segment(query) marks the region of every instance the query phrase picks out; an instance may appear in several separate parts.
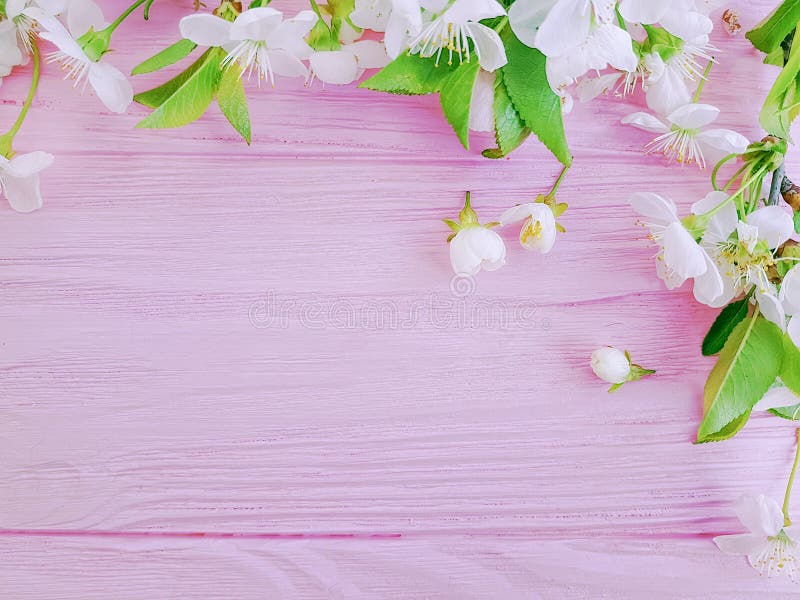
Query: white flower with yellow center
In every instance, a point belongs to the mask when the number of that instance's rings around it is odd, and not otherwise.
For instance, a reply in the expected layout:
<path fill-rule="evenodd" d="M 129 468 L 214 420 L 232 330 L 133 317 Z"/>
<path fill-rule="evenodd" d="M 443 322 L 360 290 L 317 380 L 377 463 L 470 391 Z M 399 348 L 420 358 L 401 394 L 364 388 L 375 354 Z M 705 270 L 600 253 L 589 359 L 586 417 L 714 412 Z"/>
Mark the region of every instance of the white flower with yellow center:
<path fill-rule="evenodd" d="M 690 103 L 677 108 L 668 115 L 665 122 L 648 113 L 638 112 L 625 116 L 621 122 L 659 135 L 645 146 L 646 153 L 662 152 L 667 158 L 683 163 L 695 163 L 701 168 L 705 168 L 707 160 L 714 162 L 729 154 L 744 152 L 750 142 L 744 136 L 732 130 L 719 128 L 703 129 L 717 118 L 720 111 L 712 105 L 696 103 Z"/>
<path fill-rule="evenodd" d="M 432 21 L 422 29 L 421 33 L 409 43 L 410 54 L 419 54 L 422 58 L 435 57 L 437 66 L 444 54 L 448 64 L 453 64 L 454 57 L 460 62 L 470 62 L 473 51 L 483 70 L 492 72 L 506 64 L 507 60 L 504 46 L 498 33 L 493 29 L 480 23 L 480 20 L 506 15 L 505 9 L 495 0 L 454 0 L 440 13 L 434 11 Z"/>
<path fill-rule="evenodd" d="M 557 226 L 555 216 L 550 206 L 541 202 L 532 202 L 511 207 L 502 214 L 499 219 L 501 227 L 521 221 L 524 221 L 519 237 L 521 245 L 529 250 L 536 250 L 544 254 L 550 252 L 556 240 Z"/>
<path fill-rule="evenodd" d="M 254 7 L 243 12 L 232 22 L 210 14 L 195 14 L 184 17 L 180 22 L 181 35 L 199 45 L 223 47 L 228 53 L 221 63 L 225 67 L 237 62 L 243 74 L 249 77 L 255 72 L 259 82 L 263 79 L 275 86 L 275 75 L 294 77 L 307 76 L 307 70 L 301 59 L 307 59 L 313 52 L 304 39 L 317 21 L 317 16 L 311 11 L 302 11 L 293 18 L 284 20 L 281 12 L 269 7 Z"/>
<path fill-rule="evenodd" d="M 719 548 L 727 554 L 747 556 L 749 563 L 760 573 L 769 577 L 779 575 L 785 576 L 796 582 L 800 573 L 797 542 L 800 538 L 800 525 L 784 525 L 785 519 L 781 506 L 772 498 L 762 495 L 747 495 L 739 499 L 734 507 L 740 522 L 750 531 L 747 533 L 717 536 L 713 540 Z"/>
<path fill-rule="evenodd" d="M 724 284 L 717 265 L 705 248 L 698 244 L 693 233 L 689 232 L 677 215 L 677 208 L 671 200 L 652 193 L 639 192 L 630 197 L 630 204 L 643 218 L 642 224 L 650 229 L 650 238 L 660 247 L 656 259 L 657 273 L 670 290 L 680 286 L 688 279 L 694 278 L 694 294 L 697 300 L 707 304 L 720 296 L 724 290 Z M 719 199 L 718 205 L 728 197 L 722 192 L 711 192 L 722 196 L 712 197 L 713 202 Z"/>
<path fill-rule="evenodd" d="M 58 49 L 47 54 L 47 62 L 59 63 L 66 73 L 65 77 L 73 80 L 73 87 L 85 89 L 88 84 L 106 107 L 113 112 L 123 113 L 133 100 L 133 88 L 123 73 L 113 66 L 101 59 L 107 50 L 110 33 L 108 29 L 94 33 L 91 28 L 76 40 L 73 32 L 68 31 L 58 19 L 35 7 L 25 9 L 25 14 L 38 22 L 41 29 L 39 36 L 55 45 Z M 76 18 L 77 27 L 83 28 L 84 19 Z M 88 14 L 88 18 L 95 18 Z"/>

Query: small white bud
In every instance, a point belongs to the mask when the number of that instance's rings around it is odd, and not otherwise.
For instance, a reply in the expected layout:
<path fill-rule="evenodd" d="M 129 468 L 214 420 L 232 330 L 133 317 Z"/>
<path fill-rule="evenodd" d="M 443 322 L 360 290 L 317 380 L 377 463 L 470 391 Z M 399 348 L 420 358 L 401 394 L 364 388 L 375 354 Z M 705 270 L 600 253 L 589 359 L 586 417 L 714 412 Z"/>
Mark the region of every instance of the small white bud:
<path fill-rule="evenodd" d="M 631 364 L 625 353 L 614 347 L 607 346 L 599 348 L 592 353 L 591 360 L 591 366 L 595 374 L 604 381 L 614 384 L 621 384 L 627 380 L 631 372 Z"/>

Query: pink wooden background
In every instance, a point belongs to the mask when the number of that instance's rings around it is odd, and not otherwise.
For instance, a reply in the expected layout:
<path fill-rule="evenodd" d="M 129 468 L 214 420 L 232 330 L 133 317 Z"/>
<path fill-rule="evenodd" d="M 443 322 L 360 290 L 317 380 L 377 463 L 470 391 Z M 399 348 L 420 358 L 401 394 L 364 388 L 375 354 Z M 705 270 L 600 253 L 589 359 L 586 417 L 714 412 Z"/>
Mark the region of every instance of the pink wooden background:
<path fill-rule="evenodd" d="M 486 219 L 548 187 L 559 165 L 533 141 L 507 160 L 488 161 L 477 154 L 490 140 L 478 137 L 471 153 L 462 152 L 432 97 L 406 98 L 290 80 L 252 94 L 254 146 L 241 144 L 216 109 L 192 127 L 162 132 L 133 128 L 147 111 L 134 104 L 126 116 L 109 115 L 95 98 L 78 96 L 50 65 L 17 149 L 45 149 L 57 156 L 43 183 L 46 206 L 27 216 L 0 205 L 0 529 L 0 597 L 12 599 L 271 598 L 715 598 L 788 597 L 798 589 L 783 581 L 761 579 L 743 560 L 718 554 L 711 536 L 740 530 L 730 505 L 744 491 L 781 495 L 793 452 L 791 425 L 757 416 L 733 442 L 692 446 L 709 361 L 699 356 L 700 341 L 715 312 L 695 305 L 688 290 L 668 294 L 654 275 L 650 249 L 625 202 L 631 190 L 669 191 L 684 206 L 706 192 L 707 175 L 640 154 L 648 135 L 616 124 L 633 106 L 610 98 L 577 107 L 567 124 L 576 161 L 559 197 L 571 205 L 563 221 L 568 230 L 548 257 L 523 252 L 508 230 L 509 266 L 480 276 L 467 295 L 453 295 L 443 219 L 455 215 L 467 188 Z M 763 66 L 744 38 L 717 34 L 721 60 L 702 98 L 723 108 L 722 124 L 760 138 L 755 116 L 775 70 Z M 177 18 L 189 10 L 189 0 L 156 0 L 150 24 L 133 18 L 120 29 L 112 61 L 125 69 L 177 38 Z M 590 350 L 605 343 L 625 347 L 658 375 L 609 396 L 587 366 Z M 29 80 L 21 73 L 2 82 L 1 122 L 14 119 Z M 772 3 L 762 0 L 739 8 L 745 27 L 760 19 Z M 140 91 L 164 75 L 135 78 Z"/>

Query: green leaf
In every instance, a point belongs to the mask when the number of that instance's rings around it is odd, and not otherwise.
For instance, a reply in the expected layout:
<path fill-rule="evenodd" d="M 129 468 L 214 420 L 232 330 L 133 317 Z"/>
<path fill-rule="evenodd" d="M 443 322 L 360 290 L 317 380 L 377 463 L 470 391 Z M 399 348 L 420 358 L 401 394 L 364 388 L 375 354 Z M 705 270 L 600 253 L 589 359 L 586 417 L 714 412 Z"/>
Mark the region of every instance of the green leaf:
<path fill-rule="evenodd" d="M 722 440 L 733 436 L 744 424 L 751 409 L 764 395 L 776 379 L 781 369 L 783 348 L 782 333 L 778 327 L 761 316 L 756 314 L 740 322 L 729 336 L 720 354 L 719 360 L 712 370 L 706 383 L 704 393 L 704 416 L 697 434 L 697 443 Z"/>
<path fill-rule="evenodd" d="M 205 55 L 202 64 L 187 77 L 180 84 L 151 114 L 137 124 L 138 128 L 171 128 L 180 127 L 196 120 L 204 113 L 214 98 L 222 75 L 220 65 L 224 52 L 219 48 L 215 48 Z"/>
<path fill-rule="evenodd" d="M 182 39 L 161 51 L 133 68 L 131 75 L 137 75 L 156 71 L 173 64 L 181 60 L 190 54 L 197 46 L 195 43 L 187 39 Z"/>
<path fill-rule="evenodd" d="M 415 54 L 403 53 L 373 76 L 359 84 L 359 87 L 396 94 L 413 95 L 421 95 L 439 92 L 449 75 L 456 69 L 459 65 L 450 65 L 442 61 L 437 67 L 434 57 L 423 58 Z"/>
<path fill-rule="evenodd" d="M 793 120 L 798 115 L 798 76 L 800 72 L 800 44 L 796 34 L 788 60 L 776 79 L 765 100 L 759 115 L 759 120 L 762 127 L 770 134 L 781 138 L 790 139 L 789 129 Z"/>
<path fill-rule="evenodd" d="M 484 150 L 483 155 L 488 158 L 501 158 L 515 149 L 525 141 L 531 132 L 522 120 L 516 109 L 512 103 L 503 80 L 503 70 L 501 69 L 496 72 L 493 107 L 495 130 L 495 137 L 497 148 Z"/>
<path fill-rule="evenodd" d="M 746 298 L 735 302 L 731 303 L 722 310 L 711 326 L 702 343 L 702 355 L 709 356 L 719 353 L 723 348 L 728 338 L 733 330 L 747 315 L 749 307 L 749 302 Z"/>
<path fill-rule="evenodd" d="M 783 337 L 783 360 L 780 373 L 780 378 L 786 386 L 796 394 L 800 395 L 800 350 L 791 339 L 788 333 L 785 333 Z"/>
<path fill-rule="evenodd" d="M 754 47 L 763 52 L 768 54 L 781 44 L 784 39 L 797 25 L 800 20 L 800 0 L 785 0 L 777 8 L 754 28 L 746 33 L 746 38 L 750 40 Z"/>
<path fill-rule="evenodd" d="M 445 81 L 440 92 L 440 101 L 444 115 L 454 130 L 465 149 L 469 149 L 469 118 L 471 101 L 473 90 L 480 66 L 476 56 L 473 60 L 461 63 Z"/>
<path fill-rule="evenodd" d="M 797 233 L 800 233 L 800 211 L 795 211 L 793 216 L 794 224 L 794 228 Z"/>
<path fill-rule="evenodd" d="M 640 51 L 644 54 L 648 54 L 656 51 L 665 62 L 682 51 L 684 44 L 683 40 L 671 34 L 661 27 L 650 25 L 642 25 L 648 35 Z"/>
<path fill-rule="evenodd" d="M 730 423 L 717 432 L 710 434 L 701 440 L 698 438 L 697 443 L 702 443 L 723 441 L 732 437 L 742 429 L 747 422 L 751 413 L 751 409 L 748 409 L 747 411 L 735 419 Z"/>
<path fill-rule="evenodd" d="M 213 49 L 209 49 L 196 61 L 185 70 L 172 79 L 157 87 L 134 96 L 135 101 L 145 106 L 152 108 L 156 108 L 160 106 L 197 71 L 200 67 L 204 65 Z"/>
<path fill-rule="evenodd" d="M 251 127 L 246 96 L 241 77 L 241 71 L 237 63 L 231 63 L 223 72 L 217 92 L 217 102 L 222 112 L 229 122 L 249 145 L 251 141 Z"/>
<path fill-rule="evenodd" d="M 561 100 L 550 88 L 545 69 L 546 58 L 540 51 L 526 46 L 517 38 L 509 27 L 503 29 L 502 36 L 506 51 L 508 62 L 503 68 L 503 78 L 511 101 L 523 121 L 563 165 L 569 166 L 573 160 L 568 148 L 563 124 Z"/>
<path fill-rule="evenodd" d="M 796 420 L 800 419 L 800 402 L 798 404 L 787 406 L 768 409 L 768 412 L 776 416 L 789 420 Z"/>
<path fill-rule="evenodd" d="M 781 68 L 784 66 L 786 57 L 784 51 L 784 49 L 780 46 L 779 46 L 764 56 L 763 64 L 773 65 Z"/>

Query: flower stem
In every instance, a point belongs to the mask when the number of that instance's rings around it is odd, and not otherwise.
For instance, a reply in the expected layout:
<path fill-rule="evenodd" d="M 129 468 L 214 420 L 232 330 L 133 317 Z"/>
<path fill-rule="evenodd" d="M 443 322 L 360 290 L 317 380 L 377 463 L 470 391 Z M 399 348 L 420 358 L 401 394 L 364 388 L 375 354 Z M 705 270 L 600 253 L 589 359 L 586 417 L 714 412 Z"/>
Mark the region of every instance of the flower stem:
<path fill-rule="evenodd" d="M 18 132 L 28 113 L 37 90 L 40 76 L 40 54 L 37 42 L 31 39 L 31 51 L 33 58 L 33 69 L 30 87 L 20 112 L 17 118 L 8 131 L 0 137 L 0 153 L 8 158 L 12 152 L 12 143 L 14 138 Z"/>
<path fill-rule="evenodd" d="M 711 175 L 711 179 L 713 190 L 720 191 L 716 179 L 719 169 L 725 164 L 729 161 L 741 155 L 737 153 L 731 153 L 719 160 L 712 170 Z"/>
<path fill-rule="evenodd" d="M 781 196 L 781 189 L 785 173 L 785 167 L 783 163 L 773 171 L 769 194 L 766 204 L 769 205 L 777 205 Z"/>
<path fill-rule="evenodd" d="M 790 497 L 796 472 L 800 461 L 800 427 L 796 431 L 796 445 L 794 461 L 790 475 L 787 483 L 782 510 L 784 517 L 784 527 L 790 526 L 792 523 L 789 514 L 789 507 Z"/>
<path fill-rule="evenodd" d="M 141 5 L 149 0 L 135 0 L 132 4 L 119 15 L 106 29 L 109 35 L 114 32 L 117 27 L 135 10 Z"/>
<path fill-rule="evenodd" d="M 509 21 L 507 16 L 503 16 L 502 18 L 494 27 L 495 32 L 500 33 L 507 25 Z"/>
<path fill-rule="evenodd" d="M 758 170 L 754 175 L 742 183 L 738 190 L 733 194 L 702 215 L 710 217 L 715 214 L 731 201 L 735 199 L 739 196 L 760 177 L 764 174 L 762 170 Z"/>
<path fill-rule="evenodd" d="M 547 193 L 546 197 L 554 197 L 562 182 L 569 168 L 568 166 L 563 166 L 560 173 L 549 192 Z"/>
<path fill-rule="evenodd" d="M 703 88 L 708 77 L 708 75 L 714 63 L 713 64 L 713 59 L 709 60 L 706 66 L 699 82 L 692 101 L 694 103 L 698 102 Z"/>

